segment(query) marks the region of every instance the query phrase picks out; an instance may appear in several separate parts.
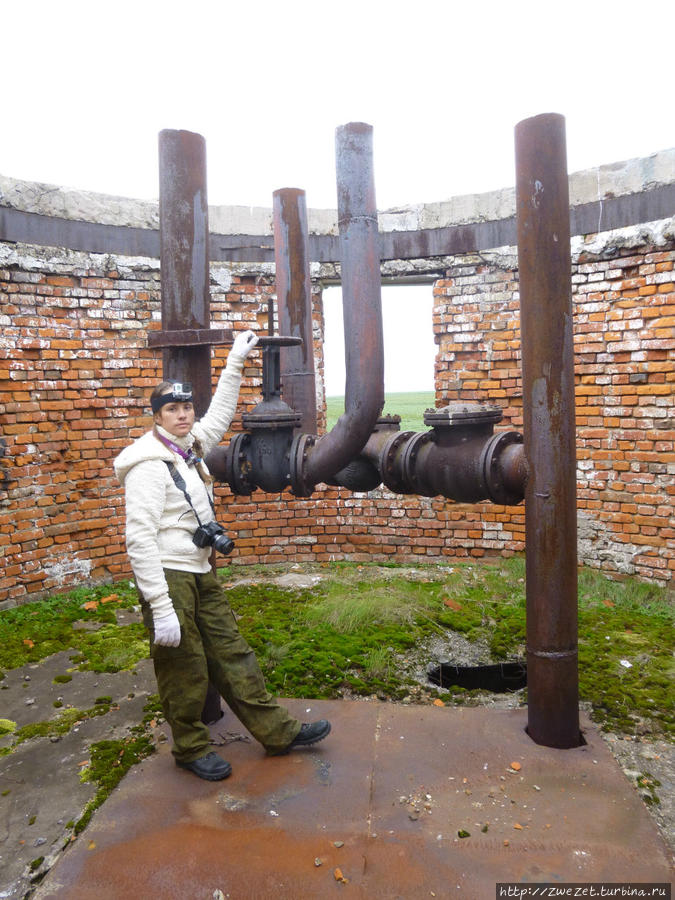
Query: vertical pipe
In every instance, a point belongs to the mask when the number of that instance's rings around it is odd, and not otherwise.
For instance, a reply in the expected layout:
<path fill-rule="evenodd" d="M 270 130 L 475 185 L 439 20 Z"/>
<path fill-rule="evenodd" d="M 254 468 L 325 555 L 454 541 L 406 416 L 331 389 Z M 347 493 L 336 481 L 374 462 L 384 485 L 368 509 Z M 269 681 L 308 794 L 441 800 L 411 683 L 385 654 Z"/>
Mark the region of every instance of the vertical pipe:
<path fill-rule="evenodd" d="M 528 690 L 528 733 L 536 743 L 561 749 L 580 745 L 578 702 L 576 475 L 575 442 L 574 369 L 569 210 L 564 117 L 549 113 L 519 122 L 515 130 L 516 164 L 516 199 L 520 292 L 525 452 L 529 471 L 526 493 L 526 578 Z"/>
<path fill-rule="evenodd" d="M 208 240 L 208 215 L 206 181 L 206 151 L 204 137 L 187 131 L 163 130 L 159 134 L 160 214 L 160 258 L 162 313 L 162 330 L 208 329 L 210 325 L 210 306 Z M 207 345 L 165 348 L 163 352 L 163 378 L 192 383 L 195 412 L 198 419 L 205 414 L 211 399 L 211 347 Z M 218 720 L 222 715 L 219 695 L 215 687 L 209 683 L 201 718 L 206 724 Z M 215 554 L 210 560 L 215 570 Z"/>
<path fill-rule="evenodd" d="M 160 255 L 162 310 L 162 330 L 209 329 L 210 323 L 209 265 L 208 256 L 208 216 L 206 182 L 206 154 L 204 137 L 187 131 L 164 130 L 159 134 L 160 214 Z M 209 345 L 165 349 L 163 353 L 164 378 L 192 382 L 196 414 L 199 419 L 207 410 L 211 397 L 211 351 Z"/>
<path fill-rule="evenodd" d="M 302 344 L 280 348 L 282 393 L 286 403 L 301 415 L 300 431 L 315 434 L 317 426 L 311 288 L 309 257 L 309 239 L 305 192 L 297 189 L 287 188 L 273 192 L 273 210 L 277 297 L 280 335 L 302 338 Z"/>
<path fill-rule="evenodd" d="M 384 405 L 384 365 L 378 221 L 375 197 L 372 143 L 372 126 L 362 123 L 351 123 L 336 129 L 338 216 L 340 239 L 346 374 L 345 411 L 331 431 L 320 438 L 309 454 L 305 469 L 305 482 L 313 485 L 334 475 L 358 455 L 366 444 Z"/>

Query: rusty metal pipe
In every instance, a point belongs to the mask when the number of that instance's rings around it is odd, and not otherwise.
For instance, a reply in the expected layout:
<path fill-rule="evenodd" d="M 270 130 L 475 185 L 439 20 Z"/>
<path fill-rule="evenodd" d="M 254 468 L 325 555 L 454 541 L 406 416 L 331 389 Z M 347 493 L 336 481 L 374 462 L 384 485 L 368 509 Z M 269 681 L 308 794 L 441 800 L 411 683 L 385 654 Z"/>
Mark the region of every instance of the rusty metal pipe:
<path fill-rule="evenodd" d="M 516 205 L 520 290 L 525 450 L 529 475 L 526 491 L 526 575 L 528 688 L 528 733 L 536 743 L 560 749 L 579 746 L 577 619 L 577 547 L 574 373 L 569 204 L 564 117 L 551 113 L 522 121 L 515 128 L 516 172 Z"/>
<path fill-rule="evenodd" d="M 280 335 L 300 338 L 303 343 L 281 347 L 280 356 L 282 394 L 286 403 L 301 416 L 299 430 L 314 434 L 317 430 L 317 422 L 310 267 L 309 262 L 309 238 L 305 192 L 298 189 L 286 188 L 273 192 L 273 211 L 277 298 Z"/>
<path fill-rule="evenodd" d="M 524 499 L 526 468 L 521 434 L 514 431 L 493 432 L 493 424 L 501 418 L 501 413 L 494 407 L 474 408 L 470 416 L 458 403 L 456 411 L 452 405 L 437 411 L 428 411 L 424 420 L 437 420 L 433 428 L 426 432 L 401 432 L 395 429 L 379 427 L 371 436 L 360 457 L 376 468 L 383 484 L 395 493 L 440 496 L 466 503 L 488 500 L 503 505 L 516 505 Z"/>
<path fill-rule="evenodd" d="M 308 488 L 328 479 L 357 457 L 368 440 L 384 404 L 384 371 L 378 226 L 373 173 L 372 140 L 372 127 L 362 123 L 352 123 L 336 129 L 338 212 L 341 253 L 341 272 L 346 370 L 345 411 L 332 430 L 307 449 L 302 464 L 303 481 Z"/>
<path fill-rule="evenodd" d="M 187 340 L 186 330 L 210 331 L 210 313 L 208 215 L 206 180 L 206 145 L 202 135 L 185 131 L 164 130 L 159 133 L 160 227 L 160 255 L 162 332 L 172 333 L 176 339 Z M 211 401 L 211 349 L 209 336 L 202 333 L 194 345 L 165 346 L 163 350 L 163 378 L 192 383 L 193 399 L 197 419 L 205 414 Z M 202 715 L 205 724 L 215 721 L 222 715 L 219 695 L 214 685 L 209 682 Z M 210 560 L 215 570 L 215 555 Z"/>
<path fill-rule="evenodd" d="M 206 181 L 206 155 L 205 140 L 201 135 L 185 131 L 164 130 L 159 133 L 159 165 L 160 261 L 163 332 L 210 329 L 209 263 L 208 256 L 208 215 Z M 192 383 L 195 409 L 198 418 L 206 412 L 211 399 L 211 351 L 208 343 L 191 346 L 166 347 L 163 351 L 163 377 Z"/>

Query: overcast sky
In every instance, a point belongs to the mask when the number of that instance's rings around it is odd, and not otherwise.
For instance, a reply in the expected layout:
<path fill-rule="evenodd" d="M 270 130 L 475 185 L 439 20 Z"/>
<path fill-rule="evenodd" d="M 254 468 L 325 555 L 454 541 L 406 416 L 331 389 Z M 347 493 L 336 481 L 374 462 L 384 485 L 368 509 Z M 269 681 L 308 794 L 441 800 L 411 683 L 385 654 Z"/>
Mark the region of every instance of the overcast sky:
<path fill-rule="evenodd" d="M 513 129 L 519 120 L 548 111 L 566 116 L 568 171 L 640 156 L 675 146 L 672 103 L 675 2 L 654 0 L 643 6 L 618 0 L 568 0 L 564 3 L 523 0 L 456 2 L 447 0 L 339 0 L 258 0 L 254 2 L 147 0 L 4 0 L 1 7 L 3 84 L 0 171 L 2 175 L 137 198 L 158 197 L 157 135 L 164 127 L 196 131 L 206 137 L 209 203 L 271 206 L 272 191 L 282 187 L 303 187 L 309 207 L 335 207 L 334 128 L 353 120 L 373 124 L 377 203 L 381 209 L 514 185 Z"/>

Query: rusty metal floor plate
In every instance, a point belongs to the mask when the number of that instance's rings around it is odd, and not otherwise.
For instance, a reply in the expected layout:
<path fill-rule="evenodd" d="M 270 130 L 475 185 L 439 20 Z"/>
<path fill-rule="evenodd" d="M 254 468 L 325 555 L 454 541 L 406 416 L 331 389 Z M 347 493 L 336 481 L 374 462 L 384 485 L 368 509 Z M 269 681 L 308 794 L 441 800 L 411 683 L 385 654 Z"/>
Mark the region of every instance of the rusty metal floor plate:
<path fill-rule="evenodd" d="M 286 704 L 301 720 L 329 717 L 334 730 L 322 744 L 281 757 L 267 759 L 257 743 L 234 742 L 219 751 L 233 764 L 233 775 L 224 782 L 208 783 L 174 767 L 168 745 L 130 772 L 79 839 L 65 852 L 39 888 L 35 900 L 119 900 L 221 897 L 236 900 L 300 900 L 338 896 L 358 898 L 494 898 L 496 882 L 669 882 L 673 875 L 667 849 L 653 821 L 593 726 L 584 721 L 586 746 L 572 750 L 554 750 L 534 745 L 525 732 L 527 711 L 407 706 L 361 701 L 294 701 Z M 211 733 L 243 730 L 229 711 Z"/>

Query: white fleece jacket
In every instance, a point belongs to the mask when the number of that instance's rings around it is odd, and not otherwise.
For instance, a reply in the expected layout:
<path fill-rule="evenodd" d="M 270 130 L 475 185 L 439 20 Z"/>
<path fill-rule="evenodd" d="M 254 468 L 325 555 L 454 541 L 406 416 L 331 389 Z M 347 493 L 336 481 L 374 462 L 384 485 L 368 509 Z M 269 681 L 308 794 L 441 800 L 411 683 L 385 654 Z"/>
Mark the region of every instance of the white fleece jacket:
<path fill-rule="evenodd" d="M 155 619 L 162 618 L 174 612 L 163 568 L 199 573 L 209 572 L 210 548 L 199 548 L 191 541 L 198 523 L 182 492 L 175 485 L 165 461 L 171 461 L 184 480 L 189 494 L 202 524 L 213 521 L 213 514 L 205 486 L 194 466 L 188 466 L 182 457 L 170 449 L 149 431 L 123 450 L 113 462 L 116 476 L 125 489 L 126 515 L 126 546 L 138 589 L 150 605 Z M 205 455 L 218 444 L 229 427 L 236 410 L 244 359 L 231 353 L 207 412 L 186 437 L 178 438 L 159 428 L 160 432 L 187 451 L 197 438 Z"/>

